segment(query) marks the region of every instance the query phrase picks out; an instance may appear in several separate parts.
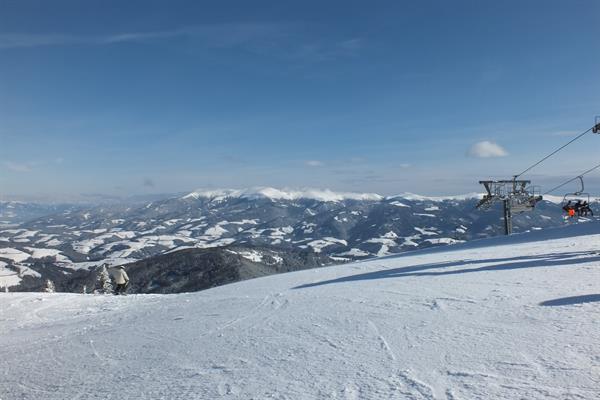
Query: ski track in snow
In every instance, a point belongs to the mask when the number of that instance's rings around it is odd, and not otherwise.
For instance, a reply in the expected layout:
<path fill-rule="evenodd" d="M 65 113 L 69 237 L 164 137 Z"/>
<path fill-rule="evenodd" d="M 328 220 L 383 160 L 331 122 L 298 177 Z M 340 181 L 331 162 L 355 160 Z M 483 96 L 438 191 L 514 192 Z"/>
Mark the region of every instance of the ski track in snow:
<path fill-rule="evenodd" d="M 451 400 L 484 399 L 600 399 L 600 332 L 597 325 L 600 315 L 600 236 L 587 228 L 570 227 L 565 238 L 549 238 L 540 231 L 537 241 L 521 242 L 515 237 L 469 243 L 442 250 L 438 249 L 351 264 L 265 277 L 190 294 L 116 296 L 36 293 L 0 293 L 0 399 L 345 399 L 402 399 Z"/>

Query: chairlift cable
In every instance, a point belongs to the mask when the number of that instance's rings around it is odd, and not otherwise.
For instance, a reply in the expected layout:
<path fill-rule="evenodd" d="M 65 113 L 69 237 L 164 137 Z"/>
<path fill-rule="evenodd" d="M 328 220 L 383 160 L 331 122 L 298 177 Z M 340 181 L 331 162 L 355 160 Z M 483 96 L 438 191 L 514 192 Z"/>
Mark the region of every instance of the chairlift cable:
<path fill-rule="evenodd" d="M 550 190 L 549 190 L 542 194 L 544 195 L 548 194 L 570 183 L 599 168 L 600 168 L 600 164 L 599 164 L 594 167 L 582 173 L 577 176 L 566 181 Z"/>
<path fill-rule="evenodd" d="M 517 175 L 513 176 L 515 180 L 519 177 L 532 169 L 543 162 L 563 149 L 569 145 L 582 137 L 591 131 L 592 131 L 593 127 L 590 127 L 590 128 L 580 134 L 568 142 L 540 160 L 526 169 L 522 172 Z"/>
<path fill-rule="evenodd" d="M 512 234 L 512 208 L 514 207 L 517 212 L 531 211 L 535 207 L 536 203 L 543 199 L 542 195 L 536 194 L 535 187 L 525 187 L 531 182 L 527 180 L 518 180 L 518 178 L 559 152 L 591 131 L 594 133 L 600 133 L 600 117 L 596 117 L 594 126 L 579 134 L 568 142 L 541 159 L 520 173 L 513 176 L 512 180 L 496 180 L 478 181 L 485 186 L 487 192 L 479 202 L 475 208 L 489 208 L 495 201 L 502 201 L 504 205 L 504 223 L 506 236 Z M 582 187 L 581 191 L 583 191 L 583 180 L 582 176 L 600 167 L 600 163 L 598 165 L 546 192 L 544 196 L 577 179 L 581 180 Z"/>

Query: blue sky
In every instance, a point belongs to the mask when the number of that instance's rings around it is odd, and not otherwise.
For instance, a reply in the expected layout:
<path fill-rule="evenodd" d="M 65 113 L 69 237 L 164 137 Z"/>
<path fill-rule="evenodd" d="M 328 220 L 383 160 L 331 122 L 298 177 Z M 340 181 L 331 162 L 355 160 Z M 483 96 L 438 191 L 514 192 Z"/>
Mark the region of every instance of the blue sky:
<path fill-rule="evenodd" d="M 596 1 L 438 1 L 325 2 L 77 1 L 4 1 L 0 8 L 0 195 L 76 196 L 92 193 L 124 195 L 187 191 L 201 187 L 310 187 L 392 194 L 408 191 L 426 194 L 452 194 L 479 191 L 478 179 L 503 178 L 515 174 L 593 124 L 594 115 L 600 115 L 600 3 Z M 599 163 L 600 136 L 588 135 L 526 176 L 547 188 Z M 600 190 L 600 179 L 590 173 L 589 184 Z"/>

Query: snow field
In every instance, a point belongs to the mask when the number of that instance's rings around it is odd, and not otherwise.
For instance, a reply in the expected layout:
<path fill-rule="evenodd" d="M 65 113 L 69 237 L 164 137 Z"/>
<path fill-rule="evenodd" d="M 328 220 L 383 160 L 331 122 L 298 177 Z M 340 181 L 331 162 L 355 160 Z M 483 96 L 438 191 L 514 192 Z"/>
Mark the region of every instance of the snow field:
<path fill-rule="evenodd" d="M 0 372 L 0 399 L 86 399 L 419 399 L 600 399 L 600 332 L 597 325 L 600 314 L 600 230 L 597 223 L 561 229 L 474 242 L 369 261 L 266 277 L 195 293 L 176 295 L 132 295 L 125 297 L 64 294 L 0 294 Z"/>

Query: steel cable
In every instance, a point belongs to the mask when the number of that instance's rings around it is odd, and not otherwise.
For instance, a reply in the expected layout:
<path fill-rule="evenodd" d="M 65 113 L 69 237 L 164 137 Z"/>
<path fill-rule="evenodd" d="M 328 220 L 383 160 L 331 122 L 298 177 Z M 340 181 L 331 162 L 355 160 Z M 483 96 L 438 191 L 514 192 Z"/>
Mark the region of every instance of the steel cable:
<path fill-rule="evenodd" d="M 592 168 L 591 168 L 579 175 L 564 182 L 550 190 L 549 190 L 542 194 L 545 195 L 550 193 L 570 183 L 599 168 L 600 168 L 600 164 L 599 164 Z"/>
<path fill-rule="evenodd" d="M 517 175 L 513 176 L 515 180 L 519 177 L 532 169 L 563 149 L 569 145 L 582 137 L 588 133 L 594 128 L 590 127 L 589 129 L 581 133 L 567 143 L 562 146 L 548 155 L 537 162 Z"/>

